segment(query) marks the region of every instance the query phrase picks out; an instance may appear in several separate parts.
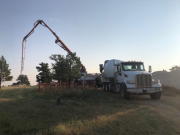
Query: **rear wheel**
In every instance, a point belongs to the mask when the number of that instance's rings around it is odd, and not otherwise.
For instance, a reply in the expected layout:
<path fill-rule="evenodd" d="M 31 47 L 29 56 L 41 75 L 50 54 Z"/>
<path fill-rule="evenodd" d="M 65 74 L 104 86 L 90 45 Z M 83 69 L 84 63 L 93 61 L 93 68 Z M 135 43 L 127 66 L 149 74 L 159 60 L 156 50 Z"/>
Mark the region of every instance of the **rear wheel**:
<path fill-rule="evenodd" d="M 161 91 L 159 92 L 151 93 L 150 95 L 151 99 L 160 99 L 161 95 Z"/>
<path fill-rule="evenodd" d="M 125 99 L 130 100 L 130 94 L 131 93 L 127 92 L 127 89 L 125 85 L 123 84 L 121 87 L 120 94 L 121 92 L 121 97 Z"/>
<path fill-rule="evenodd" d="M 108 87 L 109 83 L 105 83 L 105 91 L 109 91 L 109 85 Z"/>
<path fill-rule="evenodd" d="M 103 83 L 102 86 L 103 91 L 105 91 L 105 83 Z"/>
<path fill-rule="evenodd" d="M 111 89 L 111 85 L 110 82 L 108 86 L 110 91 L 113 89 Z"/>

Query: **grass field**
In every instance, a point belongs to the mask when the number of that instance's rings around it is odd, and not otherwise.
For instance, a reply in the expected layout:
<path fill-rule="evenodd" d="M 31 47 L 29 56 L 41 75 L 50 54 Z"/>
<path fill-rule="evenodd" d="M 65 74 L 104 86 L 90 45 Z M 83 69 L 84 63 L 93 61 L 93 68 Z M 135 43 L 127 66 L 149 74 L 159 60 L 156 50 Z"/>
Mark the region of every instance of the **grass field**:
<path fill-rule="evenodd" d="M 131 135 L 135 134 L 139 135 L 146 134 L 180 134 L 180 108 L 179 104 L 180 100 L 180 95 L 172 96 L 162 96 L 160 100 L 151 100 L 149 95 L 137 96 L 132 96 L 130 101 L 122 99 L 118 93 L 104 92 L 100 89 L 83 88 L 79 87 L 70 89 L 66 88 L 58 89 L 55 91 L 50 88 L 40 92 L 38 92 L 38 88 L 34 87 L 30 87 L 28 88 L 4 88 L 0 90 L 0 135 L 6 134 L 11 135 L 31 134 L 40 135 L 88 135 L 86 134 L 95 135 Z M 62 104 L 58 106 L 55 105 L 57 95 L 60 95 Z M 82 96 L 85 90 L 87 93 L 87 97 L 81 101 L 77 100 Z"/>

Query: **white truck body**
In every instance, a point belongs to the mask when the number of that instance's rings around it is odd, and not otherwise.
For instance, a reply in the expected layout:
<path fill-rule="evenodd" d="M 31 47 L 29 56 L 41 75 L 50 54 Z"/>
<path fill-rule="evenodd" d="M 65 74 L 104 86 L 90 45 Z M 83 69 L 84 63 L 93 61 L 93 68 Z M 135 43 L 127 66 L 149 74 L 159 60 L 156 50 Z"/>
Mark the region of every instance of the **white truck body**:
<path fill-rule="evenodd" d="M 102 65 L 104 64 L 100 64 L 100 68 L 101 76 L 100 74 L 102 85 L 104 90 L 111 90 L 117 92 L 121 92 L 121 87 L 123 84 L 126 88 L 126 91 L 131 94 L 150 94 L 160 92 L 162 91 L 162 87 L 159 80 L 152 79 L 152 74 L 149 72 L 145 71 L 143 62 L 129 61 L 124 62 L 124 61 L 112 59 L 113 60 L 109 60 L 105 61 L 104 66 Z"/>

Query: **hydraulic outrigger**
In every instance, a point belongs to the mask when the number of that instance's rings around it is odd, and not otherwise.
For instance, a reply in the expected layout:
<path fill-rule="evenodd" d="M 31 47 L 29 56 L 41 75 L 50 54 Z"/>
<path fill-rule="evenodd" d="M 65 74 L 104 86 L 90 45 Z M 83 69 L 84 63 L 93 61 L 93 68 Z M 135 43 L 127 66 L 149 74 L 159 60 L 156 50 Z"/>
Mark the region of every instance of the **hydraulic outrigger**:
<path fill-rule="evenodd" d="M 22 53 L 21 68 L 21 75 L 24 67 L 25 52 L 26 45 L 25 41 L 26 43 L 26 39 L 33 33 L 35 28 L 40 24 L 43 26 L 48 28 L 56 38 L 55 43 L 57 44 L 62 48 L 69 53 L 71 53 L 71 50 L 66 46 L 62 40 L 60 40 L 60 39 L 52 29 L 42 20 L 37 20 L 34 24 L 34 26 L 32 30 L 23 38 L 22 45 Z M 85 66 L 81 63 L 82 66 L 81 71 L 82 72 L 86 72 L 86 70 Z M 24 44 L 24 42 L 25 43 L 25 47 Z"/>

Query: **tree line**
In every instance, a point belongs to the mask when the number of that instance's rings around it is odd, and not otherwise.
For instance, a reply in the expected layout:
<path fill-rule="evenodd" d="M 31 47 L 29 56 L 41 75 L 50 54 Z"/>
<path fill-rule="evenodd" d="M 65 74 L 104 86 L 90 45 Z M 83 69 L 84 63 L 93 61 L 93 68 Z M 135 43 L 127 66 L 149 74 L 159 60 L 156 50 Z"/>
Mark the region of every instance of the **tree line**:
<path fill-rule="evenodd" d="M 39 73 L 36 76 L 36 82 L 41 83 L 49 83 L 53 80 L 55 80 L 59 82 L 60 85 L 60 81 L 65 81 L 70 83 L 71 81 L 75 79 L 79 79 L 81 76 L 80 71 L 81 67 L 81 63 L 80 59 L 81 58 L 76 56 L 76 53 L 69 53 L 65 56 L 58 54 L 54 54 L 49 57 L 52 61 L 53 61 L 51 69 L 48 64 L 48 63 L 41 62 L 36 68 Z M 11 69 L 9 69 L 9 63 L 8 65 L 4 57 L 4 56 L 1 56 L 0 59 L 0 90 L 2 82 L 7 81 L 11 81 L 13 78 L 13 76 L 10 76 L 11 72 Z M 22 74 L 18 76 L 16 80 L 18 82 L 11 84 L 14 85 L 18 85 L 23 84 L 30 85 L 27 75 L 24 75 Z"/>
<path fill-rule="evenodd" d="M 39 73 L 40 74 L 36 75 L 36 81 L 39 83 L 49 83 L 53 80 L 59 81 L 58 82 L 60 86 L 60 81 L 67 82 L 71 83 L 70 82 L 81 77 L 80 68 L 81 70 L 81 64 L 80 57 L 78 57 L 77 58 L 76 53 L 69 53 L 65 56 L 57 54 L 51 55 L 49 58 L 55 62 L 53 63 L 52 64 L 52 68 L 49 67 L 48 63 L 41 62 L 36 68 Z"/>
<path fill-rule="evenodd" d="M 49 83 L 53 80 L 55 80 L 59 82 L 60 85 L 60 81 L 64 81 L 67 82 L 68 80 L 69 84 L 72 80 L 79 79 L 81 76 L 80 70 L 81 68 L 81 64 L 80 57 L 78 57 L 77 58 L 76 53 L 69 53 L 65 56 L 57 54 L 51 55 L 49 58 L 55 62 L 53 63 L 51 69 L 48 64 L 48 63 L 41 62 L 36 68 L 39 73 L 36 76 L 36 82 L 41 83 Z M 2 82 L 7 81 L 11 81 L 13 78 L 14 77 L 10 75 L 11 73 L 11 69 L 9 69 L 9 65 L 3 55 L 0 58 L 0 90 Z M 17 83 L 13 83 L 12 85 L 16 85 L 23 84 L 30 85 L 27 75 L 20 74 L 16 79 Z M 168 70 L 172 71 L 176 70 L 180 70 L 180 66 L 175 65 L 170 69 Z"/>

